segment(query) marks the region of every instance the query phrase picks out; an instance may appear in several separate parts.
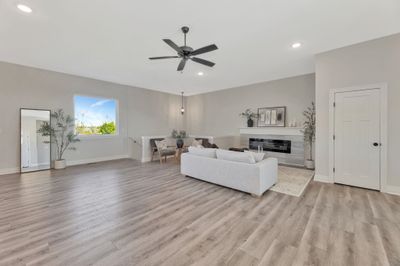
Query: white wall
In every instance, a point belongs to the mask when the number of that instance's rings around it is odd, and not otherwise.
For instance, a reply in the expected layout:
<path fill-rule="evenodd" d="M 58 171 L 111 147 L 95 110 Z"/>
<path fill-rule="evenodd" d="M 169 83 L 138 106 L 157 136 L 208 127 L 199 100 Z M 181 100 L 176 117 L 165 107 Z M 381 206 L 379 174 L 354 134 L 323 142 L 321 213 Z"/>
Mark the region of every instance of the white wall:
<path fill-rule="evenodd" d="M 0 131 L 0 173 L 15 172 L 19 167 L 20 156 L 19 151 L 19 108 L 55 109 L 62 108 L 68 113 L 73 114 L 73 96 L 76 94 L 103 97 L 110 97 L 119 100 L 119 136 L 87 139 L 83 139 L 77 146 L 77 151 L 67 151 L 65 157 L 71 162 L 79 163 L 101 159 L 125 157 L 131 154 L 136 158 L 141 158 L 129 149 L 134 147 L 133 141 L 129 140 L 128 136 L 152 135 L 161 133 L 168 134 L 173 127 L 183 127 L 182 117 L 178 117 L 179 112 L 180 98 L 179 96 L 105 82 L 97 80 L 48 71 L 0 62 L 0 112 L 1 116 Z"/>
<path fill-rule="evenodd" d="M 329 93 L 330 89 L 386 82 L 388 85 L 388 113 L 389 111 L 388 124 L 388 184 L 395 186 L 400 186 L 400 165 L 398 162 L 400 147 L 400 121 L 399 117 L 400 111 L 400 34 L 394 35 L 323 53 L 316 56 L 316 107 L 317 111 L 316 160 L 316 175 L 323 178 L 328 176 L 328 151 L 329 138 L 328 134 L 329 122 L 328 116 L 329 112 Z"/>
<path fill-rule="evenodd" d="M 223 147 L 228 147 L 234 145 L 240 145 L 239 128 L 246 127 L 246 119 L 238 115 L 249 107 L 257 113 L 257 108 L 264 107 L 287 106 L 287 124 L 291 121 L 295 119 L 300 127 L 302 126 L 303 118 L 302 112 L 308 107 L 315 98 L 315 78 L 314 74 L 309 74 L 300 76 L 287 78 L 279 80 L 255 84 L 193 96 L 187 97 L 187 118 L 186 125 L 190 134 L 205 135 L 215 136 L 215 143 Z"/>

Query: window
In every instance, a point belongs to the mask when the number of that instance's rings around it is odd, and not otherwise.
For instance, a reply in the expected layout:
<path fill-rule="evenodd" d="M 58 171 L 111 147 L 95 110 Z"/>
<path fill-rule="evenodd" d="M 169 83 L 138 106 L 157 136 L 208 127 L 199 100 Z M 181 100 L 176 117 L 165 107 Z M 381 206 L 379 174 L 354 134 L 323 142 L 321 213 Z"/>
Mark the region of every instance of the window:
<path fill-rule="evenodd" d="M 85 135 L 89 136 L 94 135 L 115 135 L 118 133 L 117 116 L 117 100 L 113 99 L 99 98 L 95 97 L 79 96 L 74 96 L 75 114 L 75 131 L 80 135 Z"/>

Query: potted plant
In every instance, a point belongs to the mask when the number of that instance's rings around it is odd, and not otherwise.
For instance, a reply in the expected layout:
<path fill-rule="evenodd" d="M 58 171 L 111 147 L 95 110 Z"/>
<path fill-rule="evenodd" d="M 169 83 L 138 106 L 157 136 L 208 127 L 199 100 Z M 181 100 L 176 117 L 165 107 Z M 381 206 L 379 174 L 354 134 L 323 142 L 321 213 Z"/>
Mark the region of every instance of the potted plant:
<path fill-rule="evenodd" d="M 63 110 L 61 109 L 51 113 L 52 123 L 44 122 L 37 132 L 42 134 L 42 136 L 50 136 L 50 142 L 56 146 L 56 159 L 54 163 L 54 169 L 62 169 L 66 168 L 66 161 L 63 157 L 64 153 L 67 149 L 72 150 L 76 150 L 76 148 L 70 145 L 80 141 L 77 137 L 78 135 L 74 133 L 74 119 L 69 115 L 65 115 Z"/>
<path fill-rule="evenodd" d="M 253 119 L 257 118 L 258 116 L 257 114 L 252 111 L 250 110 L 252 109 L 246 109 L 245 111 L 239 114 L 242 117 L 246 117 L 247 121 L 247 126 L 249 127 L 253 127 L 254 123 Z"/>
<path fill-rule="evenodd" d="M 305 120 L 303 127 L 302 133 L 304 134 L 304 138 L 305 144 L 308 144 L 309 152 L 308 160 L 307 158 L 305 161 L 305 167 L 308 169 L 313 169 L 315 168 L 315 164 L 313 158 L 313 143 L 315 140 L 315 118 L 316 114 L 315 109 L 315 104 L 313 101 L 311 107 L 308 107 L 303 113 Z"/>
<path fill-rule="evenodd" d="M 182 130 L 181 129 L 178 133 L 178 131 L 174 129 L 171 134 L 172 138 L 176 139 L 176 142 L 177 148 L 182 148 L 184 144 L 184 143 L 183 139 L 186 138 L 186 131 Z"/>

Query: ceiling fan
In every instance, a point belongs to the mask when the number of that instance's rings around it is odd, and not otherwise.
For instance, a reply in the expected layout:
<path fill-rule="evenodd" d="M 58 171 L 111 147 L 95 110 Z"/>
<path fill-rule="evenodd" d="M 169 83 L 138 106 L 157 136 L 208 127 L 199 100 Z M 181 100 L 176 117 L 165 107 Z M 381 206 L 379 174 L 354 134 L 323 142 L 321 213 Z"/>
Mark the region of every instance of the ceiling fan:
<path fill-rule="evenodd" d="M 196 57 L 194 56 L 198 55 L 213 51 L 219 48 L 214 44 L 203 47 L 195 50 L 186 44 L 186 36 L 189 31 L 189 27 L 185 26 L 181 28 L 181 29 L 184 34 L 184 46 L 179 46 L 169 39 L 162 39 L 166 43 L 177 52 L 177 56 L 150 57 L 149 59 L 152 60 L 162 59 L 181 58 L 181 60 L 178 66 L 177 71 L 183 71 L 187 61 L 190 60 L 205 65 L 209 67 L 212 67 L 216 64 L 207 60 Z"/>

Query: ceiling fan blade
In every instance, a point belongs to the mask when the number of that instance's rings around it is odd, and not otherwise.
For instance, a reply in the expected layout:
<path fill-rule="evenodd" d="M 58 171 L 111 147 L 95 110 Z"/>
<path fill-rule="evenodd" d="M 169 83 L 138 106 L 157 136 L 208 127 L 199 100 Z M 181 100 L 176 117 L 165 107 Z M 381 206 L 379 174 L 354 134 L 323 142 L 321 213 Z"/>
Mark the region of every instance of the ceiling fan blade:
<path fill-rule="evenodd" d="M 198 49 L 193 51 L 192 53 L 191 51 L 191 55 L 197 55 L 213 51 L 218 49 L 218 47 L 214 44 L 210 45 L 209 45 Z"/>
<path fill-rule="evenodd" d="M 182 52 L 183 52 L 181 48 L 171 40 L 169 39 L 164 39 L 162 40 L 166 43 L 172 48 L 179 53 Z"/>
<path fill-rule="evenodd" d="M 186 59 L 182 59 L 179 65 L 178 66 L 177 71 L 182 71 L 184 68 L 187 60 Z"/>
<path fill-rule="evenodd" d="M 193 61 L 207 66 L 212 67 L 216 64 L 210 61 L 195 57 L 194 57 L 190 59 L 193 60 Z"/>
<path fill-rule="evenodd" d="M 150 60 L 163 59 L 178 58 L 180 57 L 178 56 L 164 56 L 160 57 L 151 57 L 149 58 Z"/>

